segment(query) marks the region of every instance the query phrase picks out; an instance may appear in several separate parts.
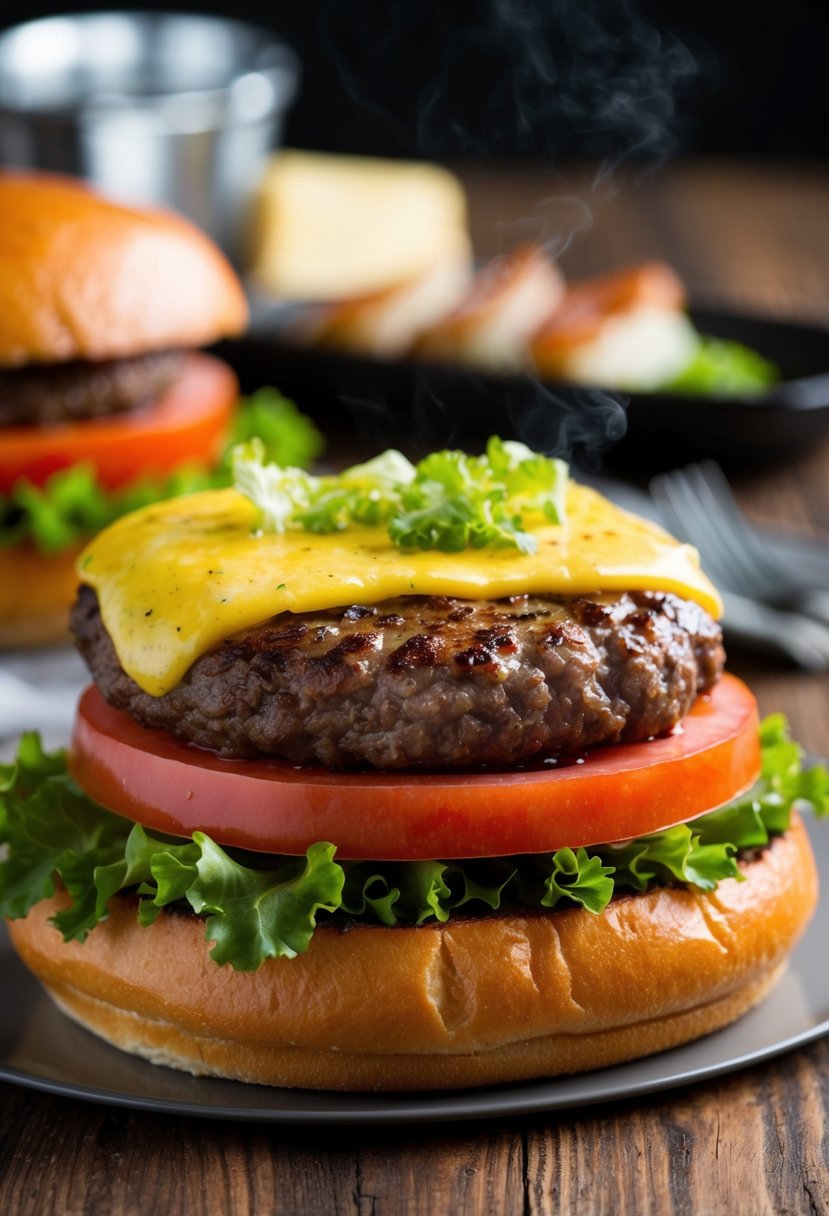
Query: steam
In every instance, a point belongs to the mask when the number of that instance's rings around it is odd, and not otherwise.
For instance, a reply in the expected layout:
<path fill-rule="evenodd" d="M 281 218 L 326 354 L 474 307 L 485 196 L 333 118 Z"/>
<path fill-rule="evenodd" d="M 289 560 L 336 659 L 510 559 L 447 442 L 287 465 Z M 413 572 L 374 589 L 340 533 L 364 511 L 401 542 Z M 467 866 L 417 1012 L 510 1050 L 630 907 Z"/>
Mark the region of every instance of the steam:
<path fill-rule="evenodd" d="M 562 257 L 574 241 L 588 233 L 593 225 L 593 208 L 586 200 L 572 194 L 550 194 L 539 201 L 535 206 L 532 213 L 517 220 L 498 222 L 499 246 L 506 252 L 522 244 L 534 244 L 543 246 L 552 262 Z M 594 197 L 599 186 L 594 184 Z"/>
<path fill-rule="evenodd" d="M 345 0 L 328 0 L 320 21 L 320 36 L 353 104 L 371 113 L 397 148 L 433 158 L 501 156 L 585 157 L 601 161 L 604 174 L 627 158 L 660 159 L 676 153 L 683 127 L 677 104 L 689 92 L 699 73 L 697 60 L 677 38 L 648 24 L 636 11 L 635 0 L 410 0 L 382 0 L 354 5 Z M 405 99 L 395 112 L 386 99 Z"/>
<path fill-rule="evenodd" d="M 626 427 L 625 405 L 622 396 L 605 391 L 572 387 L 561 393 L 552 392 L 531 375 L 477 377 L 470 371 L 436 368 L 412 370 L 414 392 L 407 376 L 405 389 L 379 385 L 376 394 L 369 399 L 343 395 L 339 401 L 348 424 L 349 444 L 363 459 L 375 455 L 379 447 L 396 447 L 415 461 L 436 448 L 460 446 L 467 450 L 483 450 L 490 434 L 499 433 L 519 438 L 535 451 L 563 458 L 588 472 L 599 469 L 603 450 L 623 437 Z"/>
<path fill-rule="evenodd" d="M 581 469 L 595 471 L 601 467 L 603 452 L 623 437 L 627 429 L 626 402 L 622 396 L 605 390 L 572 388 L 559 395 L 536 381 L 527 386 L 527 394 L 518 417 L 513 418 L 515 433 L 532 449 L 561 457 Z"/>
<path fill-rule="evenodd" d="M 648 24 L 637 11 L 636 0 L 384 0 L 353 5 L 347 0 L 326 0 L 319 33 L 353 105 L 374 116 L 376 133 L 394 150 L 436 159 L 529 156 L 545 165 L 554 183 L 556 161 L 586 157 L 599 163 L 591 199 L 614 191 L 613 170 L 627 160 L 653 167 L 680 149 L 685 126 L 680 107 L 701 73 L 697 59 L 677 38 Z M 507 377 L 491 391 L 499 395 L 500 419 L 508 418 L 512 433 L 532 447 L 596 469 L 605 449 L 625 434 L 627 405 L 622 395 L 573 387 L 556 394 L 529 376 Z M 419 376 L 414 399 L 401 411 L 398 403 L 348 402 L 358 426 L 380 425 L 403 447 L 452 444 L 459 435 L 468 447 L 471 431 L 482 442 L 496 426 L 499 410 L 490 412 L 483 385 L 466 372 L 453 385 L 447 377 Z M 542 243 L 554 260 L 592 227 L 591 203 L 552 188 L 524 220 L 500 225 L 498 244 L 503 250 L 527 241 Z M 462 401 L 464 375 L 468 389 L 468 405 Z M 394 110 L 385 99 L 404 99 Z"/>

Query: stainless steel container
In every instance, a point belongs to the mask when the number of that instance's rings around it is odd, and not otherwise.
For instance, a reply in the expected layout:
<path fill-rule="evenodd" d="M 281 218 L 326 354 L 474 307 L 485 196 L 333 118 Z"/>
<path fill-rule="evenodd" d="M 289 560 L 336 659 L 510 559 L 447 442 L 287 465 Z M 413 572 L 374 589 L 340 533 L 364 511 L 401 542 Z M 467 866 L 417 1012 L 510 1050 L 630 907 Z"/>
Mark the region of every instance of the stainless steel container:
<path fill-rule="evenodd" d="M 237 259 L 244 244 L 245 209 L 267 152 L 279 140 L 283 115 L 295 92 L 298 68 L 294 55 L 263 28 L 221 18 L 173 13 L 109 12 L 46 18 L 14 27 L 0 36 L 0 163 L 86 176 L 109 195 L 129 202 L 166 204 L 189 215 Z"/>

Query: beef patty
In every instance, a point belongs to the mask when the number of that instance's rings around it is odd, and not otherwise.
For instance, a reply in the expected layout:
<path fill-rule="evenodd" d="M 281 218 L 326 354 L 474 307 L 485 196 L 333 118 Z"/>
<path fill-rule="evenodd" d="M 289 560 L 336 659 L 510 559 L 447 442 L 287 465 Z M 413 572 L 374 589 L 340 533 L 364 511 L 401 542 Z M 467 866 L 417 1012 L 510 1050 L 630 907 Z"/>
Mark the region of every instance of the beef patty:
<path fill-rule="evenodd" d="M 180 372 L 182 357 L 179 352 L 155 352 L 134 357 L 92 363 L 83 361 L 0 370 L 0 426 L 25 425 L 45 425 L 110 416 L 141 407 L 161 395 Z"/>
<path fill-rule="evenodd" d="M 403 597 L 374 605 L 300 614 L 284 613 L 232 636 L 196 661 L 176 688 L 158 699 L 143 692 L 123 670 L 103 624 L 95 592 L 83 586 L 72 613 L 72 626 L 81 652 L 106 699 L 145 726 L 162 728 L 226 757 L 278 756 L 296 763 L 319 762 L 334 769 L 369 765 L 380 769 L 504 767 L 553 756 L 573 756 L 602 743 L 642 740 L 667 731 L 685 715 L 696 696 L 714 685 L 725 663 L 720 630 L 703 608 L 669 594 L 639 593 L 583 598 L 526 597 L 473 601 L 439 597 Z"/>

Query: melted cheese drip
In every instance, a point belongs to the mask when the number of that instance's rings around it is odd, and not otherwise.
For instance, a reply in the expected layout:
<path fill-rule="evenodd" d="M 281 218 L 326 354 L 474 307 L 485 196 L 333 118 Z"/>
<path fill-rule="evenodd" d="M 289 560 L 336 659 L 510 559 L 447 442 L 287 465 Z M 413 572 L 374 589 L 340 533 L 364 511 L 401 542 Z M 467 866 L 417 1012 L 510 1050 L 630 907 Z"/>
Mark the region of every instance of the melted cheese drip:
<path fill-rule="evenodd" d="M 696 601 L 715 616 L 721 613 L 721 602 L 715 588 L 701 571 L 696 549 L 679 543 L 655 525 L 621 510 L 590 489 L 570 484 L 565 524 L 534 527 L 539 546 L 536 555 L 523 555 L 511 548 L 469 549 L 459 554 L 397 550 L 381 528 L 356 528 L 317 537 L 302 530 L 255 535 L 256 508 L 235 490 L 210 491 L 157 504 L 122 518 L 98 536 L 78 559 L 79 579 L 96 589 L 103 619 L 124 670 L 149 694 L 159 696 L 176 686 L 196 659 L 232 634 L 286 611 L 297 613 L 379 601 L 401 595 L 443 595 L 477 599 L 524 593 L 562 595 L 641 590 L 669 591 Z"/>

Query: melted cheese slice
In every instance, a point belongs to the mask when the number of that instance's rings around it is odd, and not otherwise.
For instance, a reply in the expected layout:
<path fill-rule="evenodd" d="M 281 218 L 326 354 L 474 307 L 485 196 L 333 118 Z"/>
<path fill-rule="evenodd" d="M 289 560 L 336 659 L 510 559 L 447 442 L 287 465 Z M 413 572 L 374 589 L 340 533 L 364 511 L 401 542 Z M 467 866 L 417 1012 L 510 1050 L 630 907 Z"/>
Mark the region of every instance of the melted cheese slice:
<path fill-rule="evenodd" d="M 476 599 L 524 593 L 566 595 L 639 590 L 669 591 L 696 601 L 715 616 L 723 607 L 715 588 L 701 571 L 696 550 L 676 541 L 654 524 L 622 511 L 591 489 L 570 484 L 565 524 L 537 527 L 538 553 L 524 556 L 512 548 L 469 549 L 457 555 L 430 551 L 404 552 L 394 547 L 383 529 L 354 527 L 332 535 L 314 536 L 302 530 L 257 536 L 255 507 L 232 489 L 196 494 L 151 506 L 121 519 L 97 537 L 79 558 L 78 577 L 97 591 L 103 620 L 124 670 L 149 694 L 159 696 L 174 688 L 197 658 L 232 634 L 285 611 L 297 613 L 379 601 L 401 595 L 445 595 Z"/>

